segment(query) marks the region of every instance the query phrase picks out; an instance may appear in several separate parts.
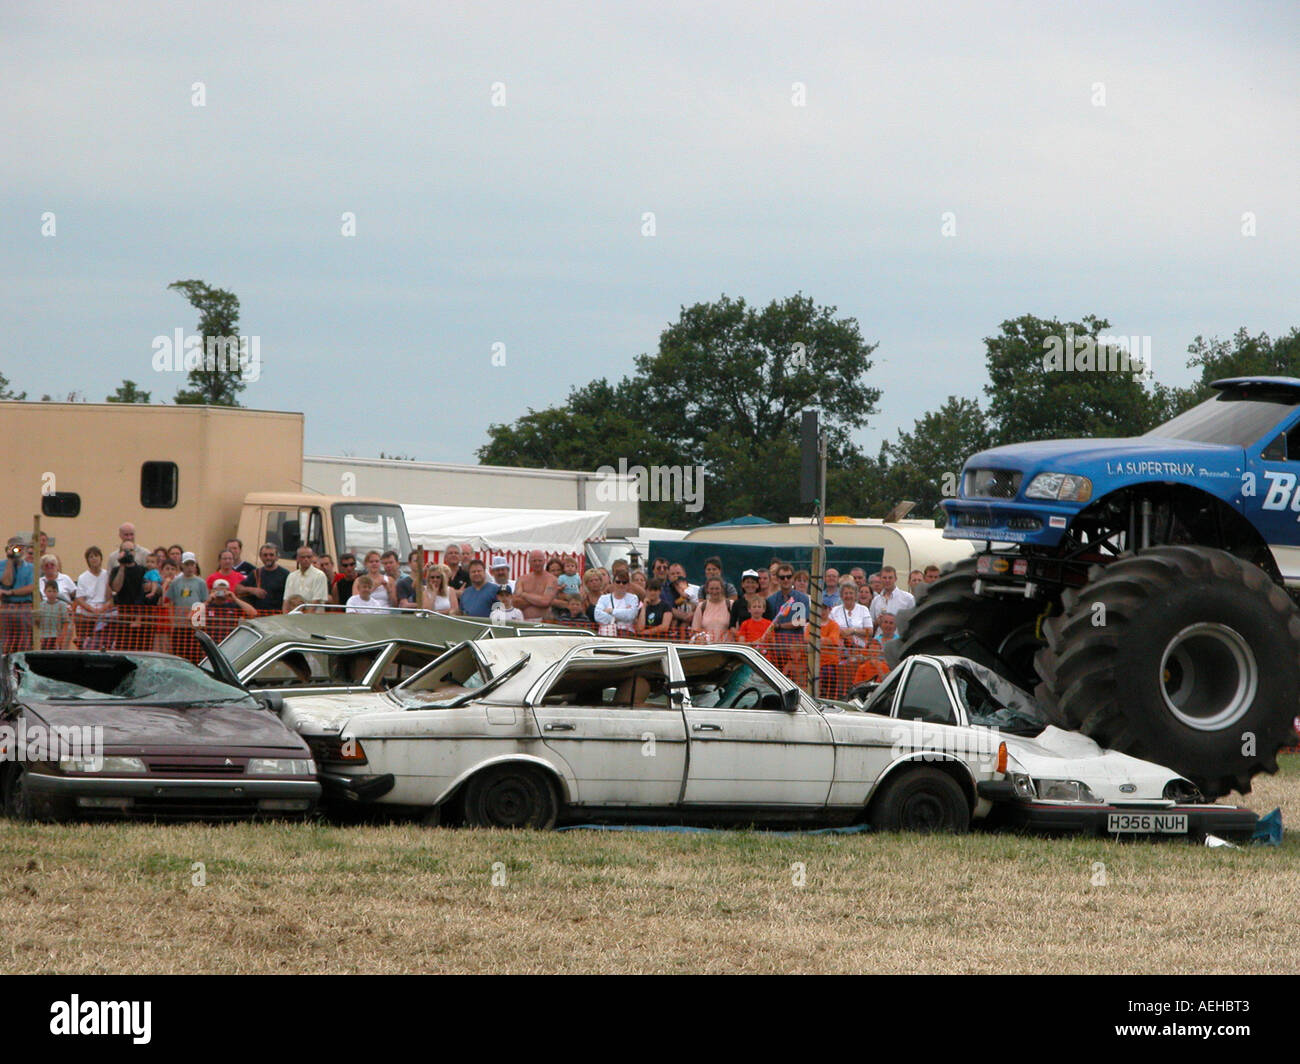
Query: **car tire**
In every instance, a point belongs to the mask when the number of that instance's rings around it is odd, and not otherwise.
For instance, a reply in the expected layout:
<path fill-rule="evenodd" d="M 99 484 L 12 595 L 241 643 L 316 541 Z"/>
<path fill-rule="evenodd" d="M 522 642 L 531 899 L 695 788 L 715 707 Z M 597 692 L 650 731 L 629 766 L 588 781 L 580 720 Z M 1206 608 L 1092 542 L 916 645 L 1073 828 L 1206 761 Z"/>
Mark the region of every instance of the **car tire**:
<path fill-rule="evenodd" d="M 1277 771 L 1276 752 L 1292 738 L 1300 682 L 1300 613 L 1288 595 L 1257 566 L 1218 549 L 1162 545 L 1091 569 L 1087 586 L 1065 593 L 1062 614 L 1044 623 L 1047 645 L 1037 653 L 1036 666 L 1042 679 L 1036 697 L 1063 726 L 1084 732 L 1104 746 L 1159 763 L 1187 777 L 1211 800 L 1232 790 L 1247 793 L 1255 773 Z"/>
<path fill-rule="evenodd" d="M 470 779 L 465 790 L 465 817 L 470 827 L 511 829 L 518 828 L 545 830 L 552 828 L 557 820 L 558 805 L 554 788 L 539 770 L 526 765 L 507 764 L 487 769 Z"/>
<path fill-rule="evenodd" d="M 919 767 L 904 770 L 886 782 L 872 806 L 870 821 L 873 827 L 882 831 L 961 834 L 970 830 L 971 808 L 961 787 L 951 775 L 939 769 Z"/>
<path fill-rule="evenodd" d="M 29 822 L 36 819 L 32 798 L 25 784 L 26 768 L 21 764 L 15 764 L 5 772 L 3 783 L 3 810 L 6 817 L 19 821 Z"/>
<path fill-rule="evenodd" d="M 976 559 L 972 558 L 949 564 L 935 583 L 917 585 L 915 606 L 902 612 L 898 618 L 898 637 L 884 644 L 885 659 L 892 669 L 911 654 L 965 655 L 976 659 L 978 655 L 960 646 L 961 633 L 970 633 L 988 652 L 1005 655 L 1016 675 L 1011 678 L 1030 688 L 1038 681 L 1033 671 L 1033 651 L 1042 643 L 1037 639 L 1035 621 L 1043 607 L 1042 603 L 1021 598 L 980 596 L 975 593 Z M 1005 668 L 983 655 L 981 663 L 1005 673 Z"/>

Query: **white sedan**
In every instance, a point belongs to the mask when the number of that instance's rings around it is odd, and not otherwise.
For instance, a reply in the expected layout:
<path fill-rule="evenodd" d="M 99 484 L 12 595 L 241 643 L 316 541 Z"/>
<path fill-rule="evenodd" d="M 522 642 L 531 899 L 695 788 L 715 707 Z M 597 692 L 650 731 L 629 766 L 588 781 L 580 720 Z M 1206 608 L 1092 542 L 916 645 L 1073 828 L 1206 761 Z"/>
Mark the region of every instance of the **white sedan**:
<path fill-rule="evenodd" d="M 911 657 L 860 707 L 810 698 L 752 647 L 734 644 L 684 645 L 615 639 L 540 636 L 532 639 L 461 643 L 400 686 L 386 692 L 286 698 L 282 715 L 312 746 L 327 797 L 336 804 L 356 800 L 424 813 L 430 823 L 450 813 L 474 826 L 548 828 L 558 821 L 641 820 L 704 823 L 868 823 L 886 830 L 963 831 L 992 812 L 1031 813 L 1028 823 L 1126 833 L 1240 832 L 1254 826 L 1254 813 L 1202 803 L 1191 784 L 1167 769 L 1098 747 L 1085 737 L 1046 728 L 1029 701 L 989 671 L 963 658 Z M 1039 733 L 1036 740 L 1019 738 L 1012 731 Z"/>

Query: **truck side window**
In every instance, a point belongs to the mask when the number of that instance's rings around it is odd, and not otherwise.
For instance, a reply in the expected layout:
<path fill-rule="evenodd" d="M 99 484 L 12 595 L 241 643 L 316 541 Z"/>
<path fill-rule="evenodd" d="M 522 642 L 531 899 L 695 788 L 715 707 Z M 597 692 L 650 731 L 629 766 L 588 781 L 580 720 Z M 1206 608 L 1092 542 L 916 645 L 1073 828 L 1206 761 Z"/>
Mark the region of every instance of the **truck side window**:
<path fill-rule="evenodd" d="M 178 467 L 176 463 L 168 461 L 147 461 L 142 464 L 141 475 L 140 501 L 143 508 L 172 508 L 176 506 L 178 498 Z"/>

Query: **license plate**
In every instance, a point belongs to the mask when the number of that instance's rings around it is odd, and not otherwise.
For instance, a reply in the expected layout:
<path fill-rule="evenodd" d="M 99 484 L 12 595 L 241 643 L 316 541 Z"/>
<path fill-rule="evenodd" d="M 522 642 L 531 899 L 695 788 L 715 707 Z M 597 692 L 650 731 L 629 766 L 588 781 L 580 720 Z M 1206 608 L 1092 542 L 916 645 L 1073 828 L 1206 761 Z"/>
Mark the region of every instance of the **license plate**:
<path fill-rule="evenodd" d="M 1186 834 L 1188 830 L 1188 818 L 1186 814 L 1132 813 L 1113 813 L 1108 815 L 1107 833 Z"/>

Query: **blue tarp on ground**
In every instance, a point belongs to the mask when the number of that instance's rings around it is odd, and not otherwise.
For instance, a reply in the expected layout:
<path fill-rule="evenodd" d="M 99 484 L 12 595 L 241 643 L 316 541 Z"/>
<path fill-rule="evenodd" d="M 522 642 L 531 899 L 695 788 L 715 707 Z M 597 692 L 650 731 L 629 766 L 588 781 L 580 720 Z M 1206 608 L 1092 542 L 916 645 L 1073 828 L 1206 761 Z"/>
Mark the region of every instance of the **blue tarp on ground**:
<path fill-rule="evenodd" d="M 660 832 L 713 834 L 720 833 L 734 833 L 735 829 L 728 829 L 686 826 L 682 825 L 619 825 L 579 824 L 559 827 L 558 831 L 588 830 L 597 831 Z M 865 833 L 872 830 L 869 824 L 862 824 L 837 827 L 813 829 L 802 831 L 794 830 L 771 831 L 758 828 L 753 829 L 765 835 L 778 836 L 822 835 L 845 835 Z"/>
<path fill-rule="evenodd" d="M 1283 834 L 1282 814 L 1279 808 L 1275 808 L 1272 812 L 1263 817 L 1259 818 L 1254 832 L 1251 837 L 1251 842 L 1272 845 L 1281 845 Z"/>

